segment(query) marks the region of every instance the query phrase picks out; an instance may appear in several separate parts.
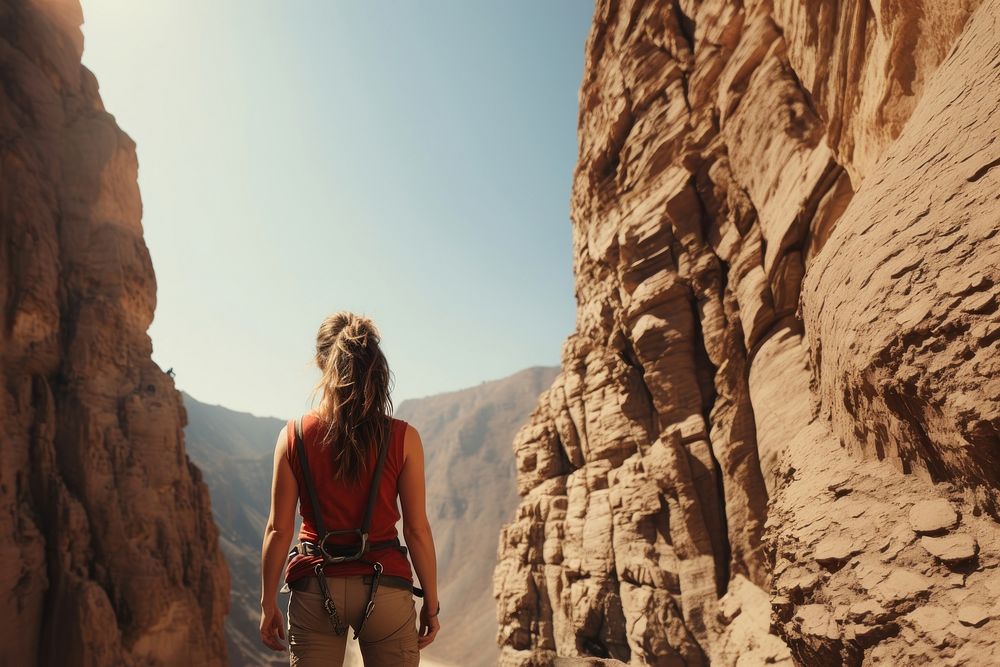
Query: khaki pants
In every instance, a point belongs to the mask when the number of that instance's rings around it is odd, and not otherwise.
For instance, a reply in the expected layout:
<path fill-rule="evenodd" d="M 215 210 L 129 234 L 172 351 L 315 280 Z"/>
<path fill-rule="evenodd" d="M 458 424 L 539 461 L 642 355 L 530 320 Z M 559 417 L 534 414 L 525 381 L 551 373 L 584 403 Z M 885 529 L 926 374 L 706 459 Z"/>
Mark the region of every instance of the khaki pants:
<path fill-rule="evenodd" d="M 405 589 L 381 585 L 376 592 L 375 606 L 359 637 L 359 645 L 366 667 L 412 667 L 419 664 L 419 651 L 417 645 L 416 613 L 412 592 Z M 323 607 L 323 597 L 314 581 L 310 581 L 308 590 L 291 590 L 287 612 L 290 667 L 326 667 L 343 664 L 348 634 L 338 635 L 334 632 L 330 618 Z M 355 630 L 360 624 L 369 595 L 369 587 L 360 576 L 346 577 L 327 576 L 327 581 L 332 599 L 342 622 Z"/>

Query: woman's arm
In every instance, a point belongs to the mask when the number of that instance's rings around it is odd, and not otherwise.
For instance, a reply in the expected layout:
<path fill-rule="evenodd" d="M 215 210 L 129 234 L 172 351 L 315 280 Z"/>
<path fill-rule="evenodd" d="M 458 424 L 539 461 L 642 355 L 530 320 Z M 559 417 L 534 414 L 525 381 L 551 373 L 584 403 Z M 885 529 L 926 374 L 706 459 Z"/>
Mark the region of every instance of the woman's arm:
<path fill-rule="evenodd" d="M 417 643 L 421 649 L 432 642 L 439 628 L 437 615 L 438 605 L 436 558 L 431 528 L 427 517 L 425 503 L 424 456 L 422 444 L 418 432 L 412 426 L 408 426 L 404 440 L 404 460 L 398 484 L 402 512 L 404 537 L 418 578 L 424 593 L 424 603 L 420 613 L 421 625 Z"/>
<path fill-rule="evenodd" d="M 284 620 L 277 606 L 277 588 L 294 535 L 296 506 L 298 498 L 297 483 L 287 457 L 287 428 L 283 428 L 279 434 L 275 447 L 270 512 L 263 539 L 262 552 L 262 564 L 261 603 L 262 615 L 260 628 L 262 641 L 270 648 L 280 651 L 286 650 L 280 641 L 285 638 Z"/>

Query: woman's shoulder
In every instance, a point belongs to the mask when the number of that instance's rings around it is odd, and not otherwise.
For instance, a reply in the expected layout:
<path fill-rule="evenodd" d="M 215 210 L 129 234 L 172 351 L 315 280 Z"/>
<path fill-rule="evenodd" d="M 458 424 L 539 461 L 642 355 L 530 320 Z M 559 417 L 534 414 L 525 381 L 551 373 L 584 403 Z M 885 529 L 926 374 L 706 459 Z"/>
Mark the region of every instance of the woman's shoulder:
<path fill-rule="evenodd" d="M 307 429 L 313 429 L 320 425 L 323 421 L 323 419 L 317 410 L 310 410 L 309 412 L 303 413 L 300 417 L 302 423 L 302 427 L 304 431 Z"/>
<path fill-rule="evenodd" d="M 411 424 L 405 420 L 394 417 L 392 420 L 393 424 L 393 434 L 392 438 L 394 455 L 399 457 L 400 464 L 406 457 L 406 452 L 408 448 L 408 442 L 413 438 L 412 434 L 415 430 Z"/>
<path fill-rule="evenodd" d="M 393 425 L 394 429 L 401 441 L 411 439 L 415 436 L 419 437 L 417 430 L 411 423 L 403 419 L 393 417 Z"/>
<path fill-rule="evenodd" d="M 301 436 L 304 443 L 312 443 L 322 436 L 321 431 L 322 419 L 316 411 L 312 411 L 301 414 L 297 417 L 290 420 L 290 428 L 294 429 L 296 423 L 300 424 Z M 289 441 L 294 441 L 294 430 L 289 435 Z"/>

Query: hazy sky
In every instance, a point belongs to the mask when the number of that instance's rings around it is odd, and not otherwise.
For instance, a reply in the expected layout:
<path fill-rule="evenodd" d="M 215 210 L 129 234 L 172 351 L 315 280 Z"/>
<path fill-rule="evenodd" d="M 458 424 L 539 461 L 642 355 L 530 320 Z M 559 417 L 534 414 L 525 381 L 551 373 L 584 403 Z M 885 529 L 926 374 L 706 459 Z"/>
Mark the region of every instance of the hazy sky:
<path fill-rule="evenodd" d="M 106 107 L 138 144 L 145 235 L 158 280 L 158 307 L 150 332 L 158 365 L 175 370 L 177 385 L 200 400 L 282 419 L 301 412 L 318 373 L 311 367 L 315 332 L 325 315 L 343 308 L 370 315 L 378 323 L 395 380 L 395 402 L 495 379 L 532 365 L 555 365 L 574 320 L 568 192 L 576 155 L 577 94 L 592 3 L 581 0 L 404 1 L 254 0 L 84 0 L 85 64 L 97 74 Z"/>

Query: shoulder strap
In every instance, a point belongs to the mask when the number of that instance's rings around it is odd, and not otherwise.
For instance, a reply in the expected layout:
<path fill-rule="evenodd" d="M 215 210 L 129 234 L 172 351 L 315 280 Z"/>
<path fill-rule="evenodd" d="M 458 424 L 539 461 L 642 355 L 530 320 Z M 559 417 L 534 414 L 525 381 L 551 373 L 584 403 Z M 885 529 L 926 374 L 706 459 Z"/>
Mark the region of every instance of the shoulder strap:
<path fill-rule="evenodd" d="M 297 450 L 301 468 L 308 493 L 312 505 L 314 522 L 317 532 L 318 538 L 322 539 L 326 532 L 325 524 L 312 476 L 310 470 L 307 453 L 302 432 L 302 420 L 300 416 L 295 422 L 295 446 Z"/>
<path fill-rule="evenodd" d="M 386 457 L 391 444 L 391 440 L 393 425 L 392 419 L 390 417 L 385 440 L 380 449 L 377 462 L 372 481 L 366 510 L 361 528 L 362 534 L 368 534 L 375 505 L 377 499 L 380 482 Z"/>
<path fill-rule="evenodd" d="M 310 470 L 307 453 L 302 432 L 302 421 L 300 417 L 295 422 L 295 445 L 299 458 L 304 480 L 313 510 L 314 522 L 319 540 L 326 534 L 326 530 L 317 494 Z M 371 522 L 386 458 L 391 445 L 392 421 L 390 421 L 385 442 L 380 449 L 369 493 L 368 502 L 360 531 L 366 535 L 369 531 Z"/>

